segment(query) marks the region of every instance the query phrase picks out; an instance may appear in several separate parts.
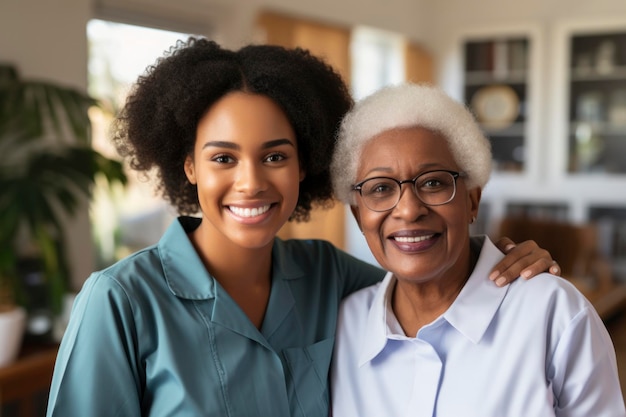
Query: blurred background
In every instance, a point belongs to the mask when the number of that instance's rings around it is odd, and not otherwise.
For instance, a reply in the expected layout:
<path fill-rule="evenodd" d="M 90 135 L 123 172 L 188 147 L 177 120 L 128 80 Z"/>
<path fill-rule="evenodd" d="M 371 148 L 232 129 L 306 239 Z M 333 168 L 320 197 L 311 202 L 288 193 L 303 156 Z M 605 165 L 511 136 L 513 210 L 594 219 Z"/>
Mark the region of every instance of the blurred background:
<path fill-rule="evenodd" d="M 357 99 L 383 85 L 407 80 L 435 82 L 471 107 L 493 142 L 496 170 L 485 192 L 477 233 L 497 233 L 501 219 L 514 214 L 581 224 L 597 223 L 598 250 L 610 261 L 617 277 L 626 280 L 626 3 L 620 0 L 579 1 L 565 0 L 534 1 L 448 0 L 335 1 L 325 0 L 181 0 L 176 3 L 158 0 L 4 0 L 0 5 L 0 59 L 16 65 L 23 77 L 51 80 L 84 90 L 107 104 L 101 114 L 91 115 L 95 147 L 107 148 L 107 117 L 122 104 L 127 86 L 177 40 L 193 33 L 210 37 L 232 48 L 251 42 L 268 42 L 307 47 L 339 69 L 350 84 Z M 167 223 L 156 202 L 145 203 L 152 196 L 149 185 L 139 192 L 131 184 L 122 209 L 107 208 L 90 214 L 89 205 L 68 223 L 72 282 L 75 289 L 93 269 L 113 256 L 115 245 L 133 248 L 152 242 L 160 233 L 150 226 L 137 233 L 131 222 Z M 352 236 L 349 215 L 323 232 L 334 242 L 361 257 L 368 258 L 359 236 Z M 93 232 L 100 233 L 99 252 L 93 249 Z M 131 232 L 120 236 L 119 221 Z M 129 181 L 143 183 L 131 176 Z"/>
<path fill-rule="evenodd" d="M 484 193 L 478 222 L 473 227 L 475 233 L 535 240 L 550 251 L 562 267 L 564 276 L 574 282 L 592 301 L 612 332 L 622 369 L 626 366 L 626 211 L 626 3 L 622 0 L 528 0 L 523 2 L 502 0 L 179 0 L 2 0 L 0 7 L 0 60 L 16 66 L 22 77 L 49 80 L 85 91 L 103 104 L 89 111 L 94 149 L 114 159 L 115 155 L 108 144 L 108 123 L 122 104 L 131 83 L 175 42 L 191 34 L 202 35 L 233 48 L 252 42 L 306 47 L 340 70 L 357 99 L 383 86 L 406 80 L 435 83 L 469 106 L 491 140 L 494 152 L 494 173 Z M 81 210 L 66 218 L 69 292 L 76 292 L 91 271 L 109 264 L 130 252 L 155 242 L 176 213 L 153 196 L 150 183 L 129 173 L 127 186 L 113 186 L 96 180 L 93 197 L 84 201 Z M 349 213 L 339 204 L 331 210 L 316 211 L 310 224 L 288 224 L 281 236 L 326 238 L 359 258 L 375 263 Z"/>

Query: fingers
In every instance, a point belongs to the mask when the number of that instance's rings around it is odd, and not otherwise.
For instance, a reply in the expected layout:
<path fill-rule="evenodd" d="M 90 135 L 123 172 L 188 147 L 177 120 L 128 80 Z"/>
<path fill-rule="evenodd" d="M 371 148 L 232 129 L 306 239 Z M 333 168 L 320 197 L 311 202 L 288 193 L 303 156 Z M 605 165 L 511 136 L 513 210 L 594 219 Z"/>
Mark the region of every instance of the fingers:
<path fill-rule="evenodd" d="M 498 241 L 497 246 L 505 251 L 506 255 L 493 269 L 489 277 L 493 281 L 499 286 L 503 286 L 513 281 L 519 277 L 529 279 L 543 272 L 549 272 L 555 275 L 560 275 L 561 271 L 559 266 L 552 258 L 549 252 L 541 248 L 533 240 L 525 241 L 516 245 L 511 242 L 509 238 L 503 238 Z M 501 244 L 505 247 L 500 246 Z"/>
<path fill-rule="evenodd" d="M 496 247 L 506 254 L 510 252 L 516 245 L 510 238 L 506 237 L 502 237 L 496 242 L 495 243 Z"/>
<path fill-rule="evenodd" d="M 561 269 L 557 262 L 558 261 L 553 260 L 552 263 L 552 264 L 549 269 L 549 272 L 554 275 L 561 276 Z"/>

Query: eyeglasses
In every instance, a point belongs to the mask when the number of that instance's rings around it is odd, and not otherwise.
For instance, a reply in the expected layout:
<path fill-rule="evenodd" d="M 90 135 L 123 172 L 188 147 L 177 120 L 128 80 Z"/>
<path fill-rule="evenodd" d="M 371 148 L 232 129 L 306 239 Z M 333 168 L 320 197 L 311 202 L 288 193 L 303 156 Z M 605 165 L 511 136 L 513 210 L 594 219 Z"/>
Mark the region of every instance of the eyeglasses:
<path fill-rule="evenodd" d="M 465 176 L 465 173 L 461 173 L 447 170 L 437 170 L 425 172 L 411 179 L 401 181 L 393 178 L 383 177 L 379 177 L 369 178 L 353 186 L 352 190 L 359 192 L 366 207 L 373 211 L 380 212 L 391 210 L 396 207 L 401 197 L 402 192 L 401 187 L 403 183 L 410 183 L 417 197 L 426 205 L 433 206 L 443 205 L 449 202 L 454 198 L 456 191 L 456 178 Z"/>

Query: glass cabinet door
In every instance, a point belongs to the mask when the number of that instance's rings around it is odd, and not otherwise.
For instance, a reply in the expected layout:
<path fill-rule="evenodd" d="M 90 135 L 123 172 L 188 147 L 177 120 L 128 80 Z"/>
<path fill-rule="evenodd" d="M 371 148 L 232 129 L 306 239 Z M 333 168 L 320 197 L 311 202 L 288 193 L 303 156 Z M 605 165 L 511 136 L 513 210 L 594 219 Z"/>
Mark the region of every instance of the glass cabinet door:
<path fill-rule="evenodd" d="M 626 32 L 596 34 L 578 34 L 571 37 L 570 41 L 569 86 L 570 98 L 569 102 L 568 159 L 568 171 L 574 173 L 588 173 L 592 172 L 611 173 L 626 173 Z"/>
<path fill-rule="evenodd" d="M 464 45 L 465 68 L 464 73 L 464 100 L 476 117 L 491 142 L 494 160 L 494 168 L 499 171 L 509 171 L 518 172 L 524 170 L 524 160 L 526 141 L 526 128 L 528 104 L 528 56 L 529 40 L 525 37 L 506 37 L 481 40 L 465 40 Z"/>

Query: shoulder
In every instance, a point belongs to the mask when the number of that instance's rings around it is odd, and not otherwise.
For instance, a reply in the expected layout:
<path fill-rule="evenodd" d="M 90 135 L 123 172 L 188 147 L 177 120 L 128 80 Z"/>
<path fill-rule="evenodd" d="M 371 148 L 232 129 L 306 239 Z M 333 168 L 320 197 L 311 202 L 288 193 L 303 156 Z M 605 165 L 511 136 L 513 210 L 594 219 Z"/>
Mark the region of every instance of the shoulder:
<path fill-rule="evenodd" d="M 510 284 L 512 290 L 543 298 L 563 297 L 573 301 L 584 301 L 585 297 L 577 288 L 574 284 L 565 278 L 546 273 L 542 273 L 529 280 L 520 278 Z"/>
<path fill-rule="evenodd" d="M 343 300 L 340 307 L 337 325 L 336 343 L 337 349 L 342 355 L 359 356 L 362 349 L 371 343 L 378 344 L 385 333 L 386 313 L 386 306 L 385 295 L 388 282 L 390 278 L 388 274 L 383 281 L 366 287 L 352 293 Z"/>
<path fill-rule="evenodd" d="M 84 283 L 81 293 L 116 293 L 120 295 L 124 294 L 135 298 L 146 292 L 153 292 L 160 284 L 165 285 L 163 269 L 161 260 L 156 246 L 151 246 L 132 254 L 101 270 L 93 272 Z"/>
<path fill-rule="evenodd" d="M 328 241 L 315 239 L 293 239 L 283 240 L 277 237 L 274 244 L 273 253 L 274 261 L 280 263 L 284 269 L 298 269 L 310 273 L 314 271 L 333 269 L 337 269 L 339 262 L 339 250 Z"/>
<path fill-rule="evenodd" d="M 384 280 L 360 289 L 345 297 L 340 307 L 341 315 L 357 318 L 362 318 L 366 317 L 367 313 L 378 299 L 383 298 L 386 287 L 385 283 L 389 280 L 387 276 Z"/>
<path fill-rule="evenodd" d="M 298 267 L 309 274 L 322 273 L 328 276 L 346 283 L 346 294 L 380 281 L 386 273 L 378 267 L 355 257 L 336 247 L 328 241 L 316 239 L 296 239 L 286 240 L 276 239 L 275 250 L 277 261 L 287 264 L 289 259 L 296 263 Z"/>
<path fill-rule="evenodd" d="M 562 312 L 569 310 L 573 315 L 590 306 L 589 302 L 579 290 L 569 280 L 547 273 L 542 273 L 530 279 L 518 278 L 507 286 L 504 305 L 515 305 L 525 311 L 531 310 L 543 313 L 552 309 L 557 309 Z M 479 260 L 481 264 L 481 271 L 486 273 L 503 255 L 490 240 L 485 238 Z M 486 285 L 492 285 L 489 281 Z"/>
<path fill-rule="evenodd" d="M 353 308 L 355 306 L 363 306 L 369 308 L 372 304 L 375 298 L 379 291 L 384 291 L 384 288 L 380 288 L 383 282 L 381 281 L 369 286 L 363 288 L 351 294 L 344 299 L 343 304 L 349 308 Z"/>
<path fill-rule="evenodd" d="M 511 284 L 505 302 L 512 302 L 513 304 L 524 303 L 526 307 L 533 306 L 532 310 L 553 316 L 558 315 L 565 319 L 572 319 L 582 312 L 589 312 L 594 315 L 595 310 L 591 304 L 583 294 L 567 279 L 546 273 L 542 273 L 530 280 L 518 279 Z"/>
<path fill-rule="evenodd" d="M 338 250 L 333 244 L 328 241 L 320 239 L 288 239 L 284 240 L 277 237 L 276 242 L 276 246 L 282 250 L 289 253 L 315 257 L 318 256 L 333 256 Z"/>
<path fill-rule="evenodd" d="M 158 250 L 154 247 L 149 247 L 121 260 L 107 268 L 94 272 L 88 277 L 75 299 L 70 321 L 75 328 L 87 334 L 97 334 L 96 339 L 100 339 L 110 337 L 111 331 L 125 331 L 139 326 L 154 317 L 161 314 L 171 306 L 173 296 L 167 285 L 158 255 Z"/>
<path fill-rule="evenodd" d="M 338 248 L 328 241 L 319 239 L 296 239 L 282 240 L 277 238 L 275 248 L 280 257 L 289 257 L 304 265 L 308 264 L 314 266 L 329 265 L 333 265 L 340 268 L 344 265 L 354 266 L 355 265 L 372 265 L 358 259 Z"/>

